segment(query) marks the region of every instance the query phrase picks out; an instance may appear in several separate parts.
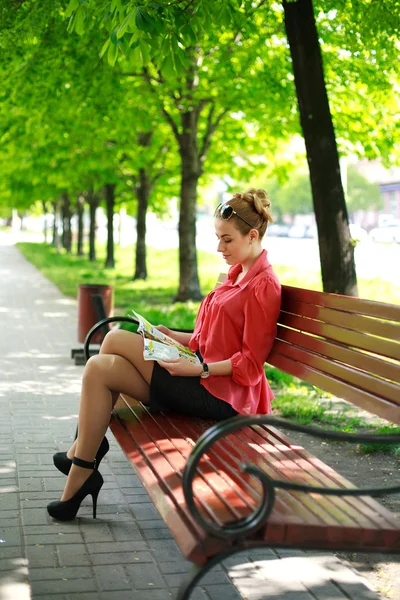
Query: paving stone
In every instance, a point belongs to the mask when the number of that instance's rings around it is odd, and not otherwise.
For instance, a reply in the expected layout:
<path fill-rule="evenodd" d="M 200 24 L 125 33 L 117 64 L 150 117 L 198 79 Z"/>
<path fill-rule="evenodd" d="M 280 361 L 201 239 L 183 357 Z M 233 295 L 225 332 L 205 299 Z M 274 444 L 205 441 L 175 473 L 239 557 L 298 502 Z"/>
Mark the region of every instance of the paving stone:
<path fill-rule="evenodd" d="M 20 524 L 19 517 L 18 513 L 14 510 L 1 510 L 0 513 L 0 523 L 5 527 L 19 526 Z"/>
<path fill-rule="evenodd" d="M 66 580 L 60 579 L 56 580 L 36 581 L 31 581 L 32 594 L 38 596 L 44 594 L 64 594 L 70 592 L 86 592 L 96 591 L 96 582 L 90 578 L 85 578 L 81 579 L 76 579 Z"/>
<path fill-rule="evenodd" d="M 134 589 L 164 588 L 166 583 L 156 564 L 135 564 L 133 565 L 126 565 L 125 569 L 128 573 L 131 579 Z"/>
<path fill-rule="evenodd" d="M 17 493 L 4 491 L 0 484 L 0 510 L 14 510 L 18 509 L 18 502 L 19 498 Z"/>
<path fill-rule="evenodd" d="M 25 536 L 25 542 L 28 546 L 31 545 L 35 545 L 38 543 L 45 545 L 49 544 L 53 545 L 64 544 L 72 544 L 79 543 L 83 541 L 80 533 L 66 534 L 62 533 L 55 534 L 43 535 L 34 534 L 36 535 L 29 535 Z"/>
<path fill-rule="evenodd" d="M 150 546 L 145 542 L 118 542 L 117 545 L 114 541 L 109 543 L 108 542 L 102 543 L 87 543 L 88 552 L 91 554 L 102 553 L 111 553 L 116 550 L 119 552 L 136 552 L 148 551 Z"/>
<path fill-rule="evenodd" d="M 140 564 L 145 563 L 153 563 L 154 559 L 149 552 L 119 552 L 115 550 L 109 553 L 91 554 L 91 560 L 94 565 L 102 565 L 107 564 L 111 565 L 116 564 L 123 564 L 136 563 Z"/>
<path fill-rule="evenodd" d="M 222 571 L 213 571 L 206 574 L 201 580 L 201 585 L 205 587 L 209 585 L 220 584 L 231 585 L 227 574 Z M 169 587 L 179 587 L 181 581 L 183 577 L 182 573 L 177 573 L 173 574 L 163 574 L 166 580 Z"/>
<path fill-rule="evenodd" d="M 4 540 L 0 545 L 1 549 L 8 546 L 16 546 L 20 547 L 22 542 L 22 530 L 19 526 L 8 527 L 0 527 L 0 540 Z"/>
<path fill-rule="evenodd" d="M 153 505 L 141 505 L 131 504 L 132 511 L 135 518 L 139 521 L 145 520 L 145 521 L 153 519 L 160 519 L 160 514 Z"/>
<path fill-rule="evenodd" d="M 43 510 L 43 506 L 39 508 L 30 507 L 25 509 L 21 510 L 22 519 L 22 523 L 24 527 L 35 525 L 36 526 L 44 525 L 48 525 L 50 518 L 46 510 Z"/>
<path fill-rule="evenodd" d="M 51 545 L 45 546 L 39 544 L 34 546 L 28 546 L 26 550 L 29 568 L 40 568 L 45 569 L 46 567 L 53 568 L 58 567 L 58 562 L 55 547 Z"/>
<path fill-rule="evenodd" d="M 114 540 L 111 530 L 110 526 L 106 522 L 102 523 L 100 522 L 96 523 L 93 519 L 93 521 L 88 521 L 84 523 L 81 523 L 81 529 L 85 542 L 89 543 L 92 542 L 101 542 L 110 541 L 110 542 Z"/>
<path fill-rule="evenodd" d="M 131 590 L 132 584 L 128 575 L 121 565 L 104 565 L 93 567 L 97 582 L 101 591 L 116 590 Z"/>
<path fill-rule="evenodd" d="M 143 541 L 143 536 L 138 527 L 134 523 L 120 522 L 110 524 L 110 529 L 113 535 L 117 541 L 126 541 L 130 540 L 135 541 Z"/>
<path fill-rule="evenodd" d="M 229 584 L 227 585 L 210 585 L 204 586 L 211 600 L 221 600 L 222 597 L 225 600 L 242 600 L 242 596 L 237 589 L 236 589 Z M 256 600 L 261 600 L 261 597 L 258 595 L 254 597 L 258 599 Z M 267 598 L 267 596 L 264 597 Z"/>
<path fill-rule="evenodd" d="M 7 572 L 11 573 L 22 568 L 22 567 L 26 567 L 27 572 L 28 563 L 27 559 L 21 557 L 7 558 L 2 558 L 2 554 L 0 554 L 0 572 Z M 2 578 L 0 574 L 0 582 Z M 1 588 L 1 582 L 0 584 L 0 590 Z"/>
<path fill-rule="evenodd" d="M 175 560 L 179 561 L 182 559 L 182 555 L 179 549 L 176 544 L 173 540 L 161 540 L 159 541 L 153 540 L 149 542 L 149 546 L 151 551 L 154 555 L 158 561 L 171 561 Z"/>
<path fill-rule="evenodd" d="M 29 576 L 32 581 L 55 580 L 67 580 L 94 577 L 90 567 L 81 567 L 76 566 L 72 567 L 57 567 L 44 569 L 42 568 L 29 568 Z"/>
<path fill-rule="evenodd" d="M 57 545 L 56 550 L 59 560 L 60 566 L 70 566 L 79 565 L 83 566 L 91 564 L 90 562 L 86 545 L 82 542 L 81 544 L 73 544 Z"/>
<path fill-rule="evenodd" d="M 159 567 L 161 572 L 166 575 L 169 574 L 182 574 L 187 573 L 190 568 L 191 568 L 193 564 L 183 558 L 181 561 L 163 562 L 159 562 Z"/>
<path fill-rule="evenodd" d="M 25 553 L 22 547 L 14 546 L 7 546 L 4 544 L 0 542 L 0 555 L 1 559 L 8 559 L 24 557 Z"/>

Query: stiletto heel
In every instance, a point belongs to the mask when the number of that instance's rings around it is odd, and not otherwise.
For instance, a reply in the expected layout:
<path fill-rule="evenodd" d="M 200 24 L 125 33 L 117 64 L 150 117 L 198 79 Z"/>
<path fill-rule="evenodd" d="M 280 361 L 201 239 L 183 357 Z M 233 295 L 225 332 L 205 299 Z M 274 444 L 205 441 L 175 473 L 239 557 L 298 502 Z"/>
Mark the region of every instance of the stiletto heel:
<path fill-rule="evenodd" d="M 98 492 L 92 493 L 93 512 L 93 519 L 97 519 L 96 518 L 97 502 L 99 491 Z"/>
<path fill-rule="evenodd" d="M 67 453 L 65 452 L 58 452 L 53 455 L 53 462 L 57 469 L 63 473 L 63 474 L 68 475 L 72 465 L 72 459 L 68 458 Z M 98 468 L 103 458 L 109 450 L 109 443 L 106 437 L 104 437 L 97 452 L 96 457 L 96 468 Z"/>
<path fill-rule="evenodd" d="M 97 498 L 104 481 L 96 466 L 96 460 L 93 462 L 84 461 L 74 456 L 73 464 L 86 469 L 93 469 L 92 473 L 84 483 L 78 490 L 73 497 L 66 501 L 56 501 L 48 504 L 47 509 L 50 516 L 58 520 L 63 521 L 74 520 L 82 502 L 86 496 L 91 495 L 93 504 L 93 518 L 96 518 Z"/>

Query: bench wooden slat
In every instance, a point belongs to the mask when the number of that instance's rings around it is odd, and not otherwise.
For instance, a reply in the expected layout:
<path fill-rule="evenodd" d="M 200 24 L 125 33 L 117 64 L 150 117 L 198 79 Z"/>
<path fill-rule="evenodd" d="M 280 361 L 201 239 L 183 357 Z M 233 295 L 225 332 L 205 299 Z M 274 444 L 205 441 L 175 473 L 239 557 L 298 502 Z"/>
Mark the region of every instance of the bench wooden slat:
<path fill-rule="evenodd" d="M 212 460 L 203 459 L 199 471 L 206 486 L 210 488 L 211 493 L 216 495 L 228 511 L 232 512 L 233 521 L 243 517 L 243 508 L 241 512 L 236 510 L 234 496 L 236 494 L 240 503 L 240 506 L 247 509 L 255 504 L 251 497 L 255 491 L 249 488 L 246 496 L 243 479 L 240 480 L 240 487 L 232 485 L 232 481 L 224 475 L 228 466 L 228 462 L 223 462 L 219 456 L 216 461 L 214 456 Z M 179 468 L 183 470 L 187 457 L 192 449 L 194 444 L 188 437 L 188 432 L 186 427 L 184 432 L 180 431 L 179 426 L 176 421 L 168 417 L 168 415 L 162 414 L 157 417 L 157 422 L 168 437 L 174 444 L 181 439 L 185 439 L 186 445 L 181 447 L 183 464 Z M 227 498 L 226 491 L 229 488 L 231 492 L 231 498 Z M 202 495 L 205 491 L 205 487 L 202 487 Z M 179 465 L 174 462 L 174 469 Z M 224 493 L 219 492 L 220 486 Z M 233 465 L 236 469 L 238 465 Z M 171 463 L 170 455 L 169 459 Z"/>
<path fill-rule="evenodd" d="M 400 425 L 400 406 L 376 396 L 372 394 L 361 390 L 347 383 L 335 379 L 308 366 L 298 362 L 280 354 L 273 349 L 268 358 L 268 362 L 272 365 L 286 372 L 312 384 L 340 398 L 343 398 L 370 412 L 386 419 Z"/>
<path fill-rule="evenodd" d="M 286 342 L 278 341 L 274 347 L 275 351 L 280 354 L 317 370 L 365 391 L 369 391 L 374 394 L 395 404 L 400 404 L 400 397 L 398 388 L 395 384 L 377 378 L 369 374 L 349 366 L 328 359 Z"/>
<path fill-rule="evenodd" d="M 379 319 L 329 308 L 303 302 L 299 302 L 287 297 L 282 303 L 281 310 L 286 313 L 290 313 L 299 316 L 310 318 L 358 332 L 362 332 L 366 334 L 370 334 L 378 337 L 377 343 L 379 344 L 380 338 L 385 338 L 391 340 L 400 341 L 400 324 Z"/>
<path fill-rule="evenodd" d="M 291 492 L 279 490 L 276 505 L 276 511 L 273 512 L 272 519 L 283 514 L 286 523 L 298 523 L 300 518 L 304 524 L 311 523 L 314 525 L 327 525 L 327 521 L 314 513 L 307 505 L 307 501 L 304 502 L 302 496 Z M 243 439 L 240 433 L 232 440 L 230 435 L 225 439 L 218 442 L 216 450 L 212 452 L 213 460 L 220 464 L 221 443 L 226 448 L 226 452 L 229 456 L 237 458 L 237 464 L 251 461 L 256 464 L 259 460 L 259 456 Z M 256 490 L 261 488 L 259 482 L 253 478 L 238 473 L 237 469 L 230 472 L 230 474 L 237 484 L 242 486 L 244 477 L 249 481 L 253 480 L 253 485 Z M 266 465 L 265 471 L 273 478 L 280 478 L 280 474 L 272 464 Z M 205 431 L 201 429 L 197 432 L 196 437 Z M 259 501 L 259 493 L 255 500 Z M 226 464 L 221 466 L 226 468 Z"/>
<path fill-rule="evenodd" d="M 217 540 L 208 534 L 200 533 L 192 520 L 182 496 L 180 471 L 197 438 L 213 422 L 187 418 L 181 415 L 151 414 L 140 406 L 130 408 L 128 419 L 125 410 L 122 421 L 125 431 L 114 417 L 111 426 L 117 438 L 129 439 L 128 455 L 158 509 L 170 527 L 172 518 L 169 512 L 172 506 L 175 514 L 172 532 L 179 545 L 184 544 L 186 556 L 195 562 L 204 561 L 204 554 L 213 555 L 218 544 L 226 547 L 226 543 Z M 238 473 L 237 462 L 254 462 L 275 478 L 282 478 L 318 485 L 353 487 L 350 483 L 336 474 L 319 461 L 310 459 L 305 451 L 286 439 L 284 435 L 273 428 L 261 426 L 244 429 L 219 442 L 200 463 L 200 487 L 195 480 L 194 488 L 197 503 L 201 504 L 198 494 L 202 495 L 202 507 L 205 503 L 208 509 L 203 513 L 219 522 L 232 521 L 232 505 L 220 501 L 221 494 L 232 500 L 235 511 L 244 516 L 259 499 L 257 485 L 252 485 L 253 493 L 247 495 L 245 483 L 248 476 Z M 387 511 L 371 499 L 369 503 L 363 499 L 322 497 L 317 494 L 309 495 L 297 492 L 278 490 L 278 498 L 268 524 L 263 530 L 254 535 L 254 539 L 261 536 L 271 544 L 293 546 L 297 539 L 301 547 L 353 547 L 360 543 L 380 548 L 389 540 L 391 545 L 400 547 L 399 528 L 395 529 L 390 520 L 386 518 Z M 238 487 L 240 494 L 235 494 L 232 485 Z M 209 486 L 205 479 L 212 480 Z M 243 504 L 243 494 L 247 501 Z"/>
<path fill-rule="evenodd" d="M 185 459 L 189 454 L 192 448 L 183 440 L 179 439 L 182 444 L 181 452 L 178 452 L 176 447 L 162 429 L 157 419 L 145 411 L 136 410 L 134 414 L 137 420 L 136 424 L 133 420 L 129 424 L 129 432 L 149 458 L 159 474 L 169 487 L 169 493 L 173 495 L 180 506 L 184 503 L 181 487 L 181 476 L 185 463 Z M 221 525 L 232 520 L 241 514 L 232 510 L 233 505 L 238 508 L 240 504 L 240 499 L 223 485 L 227 498 L 215 495 L 210 487 L 210 479 L 217 487 L 219 476 L 216 472 L 217 482 L 212 473 L 208 473 L 200 479 L 196 480 L 196 495 L 202 511 L 208 518 Z M 212 506 L 206 501 L 209 494 L 209 487 L 214 499 Z M 181 454 L 186 446 L 186 454 Z"/>
<path fill-rule="evenodd" d="M 248 462 L 249 458 L 248 450 L 246 447 L 244 452 L 240 452 L 240 444 L 236 441 L 232 443 L 228 435 L 228 439 L 220 440 L 216 446 L 215 450 L 210 451 L 214 464 L 228 473 L 231 480 L 243 489 L 248 489 L 249 485 L 254 486 L 252 487 L 254 501 L 252 503 L 253 509 L 255 504 L 260 498 L 259 483 L 249 476 L 240 472 L 235 464 L 228 460 L 221 460 L 221 453 L 223 458 L 228 457 L 231 459 L 236 458 L 237 465 L 242 462 Z M 284 497 L 281 493 L 276 500 L 276 509 L 271 516 L 271 520 L 280 523 L 282 527 L 281 532 L 284 531 L 284 526 L 291 523 L 297 524 L 300 518 L 304 524 L 312 522 L 315 525 L 322 525 L 324 521 L 318 518 L 314 518 L 314 514 L 304 507 L 294 497 L 287 494 Z M 198 438 L 212 423 L 197 419 L 192 421 L 188 425 L 188 419 L 184 418 L 182 422 L 186 432 L 192 431 L 194 440 Z"/>
<path fill-rule="evenodd" d="M 261 446 L 264 450 L 263 455 L 259 450 L 259 454 L 266 462 L 269 451 L 274 450 L 274 454 L 279 462 L 278 478 L 282 480 L 282 474 L 287 481 L 294 481 L 308 485 L 326 487 L 353 488 L 354 486 L 344 480 L 332 479 L 325 476 L 323 472 L 296 450 L 292 443 L 287 444 L 281 443 L 277 440 L 271 441 L 270 428 L 263 426 L 255 428 L 247 428 L 243 431 L 251 437 L 249 438 L 257 443 L 259 437 L 261 441 Z M 360 528 L 383 527 L 388 524 L 384 519 L 376 519 L 376 513 L 368 508 L 360 510 L 360 502 L 358 498 L 341 498 L 333 496 L 322 496 L 318 494 L 307 494 L 299 493 L 298 495 L 315 514 L 329 514 L 333 519 L 332 523 L 347 526 L 357 523 Z M 260 466 L 260 459 L 255 463 Z M 285 468 L 280 467 L 281 463 Z"/>
<path fill-rule="evenodd" d="M 304 348 L 316 353 L 353 366 L 365 371 L 389 380 L 400 385 L 400 364 L 368 354 L 359 350 L 351 349 L 341 344 L 302 332 L 293 330 L 282 326 L 278 326 L 276 343 L 279 341 L 284 341 Z"/>
<path fill-rule="evenodd" d="M 400 306 L 363 299 L 356 297 L 346 296 L 293 287 L 284 285 L 282 288 L 282 302 L 284 303 L 287 298 L 302 302 L 318 305 L 324 307 L 337 309 L 342 311 L 380 318 L 400 323 Z"/>
<path fill-rule="evenodd" d="M 318 485 L 327 487 L 350 488 L 356 488 L 353 484 L 344 478 L 339 474 L 309 453 L 300 446 L 296 445 L 280 431 L 272 427 L 261 426 L 256 428 L 259 436 L 268 441 L 270 440 L 271 432 L 275 433 L 275 439 L 274 443 L 278 448 L 281 443 L 299 463 L 303 469 L 305 473 L 312 472 L 314 477 L 313 485 Z M 380 506 L 374 499 L 367 497 L 358 497 L 338 498 L 333 496 L 329 498 L 335 504 L 339 499 L 341 504 L 345 499 L 347 506 L 343 509 L 358 522 L 361 514 L 365 525 L 365 518 L 367 518 L 377 526 L 398 528 L 392 514 L 388 510 L 383 518 L 381 512 L 377 512 L 377 506 L 380 510 Z"/>
<path fill-rule="evenodd" d="M 315 334 L 347 345 L 353 347 L 368 351 L 372 353 L 396 360 L 400 360 L 400 344 L 383 339 L 379 340 L 375 337 L 353 331 L 333 325 L 283 312 L 279 318 L 279 324 L 295 329 Z"/>

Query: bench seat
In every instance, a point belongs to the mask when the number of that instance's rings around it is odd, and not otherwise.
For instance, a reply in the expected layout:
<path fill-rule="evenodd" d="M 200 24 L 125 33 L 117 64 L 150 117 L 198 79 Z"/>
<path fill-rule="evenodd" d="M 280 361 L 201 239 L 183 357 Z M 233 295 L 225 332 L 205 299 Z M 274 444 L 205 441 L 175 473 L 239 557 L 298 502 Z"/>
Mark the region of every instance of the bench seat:
<path fill-rule="evenodd" d="M 172 533 L 184 556 L 197 565 L 204 564 L 208 558 L 226 550 L 232 542 L 221 539 L 205 531 L 197 525 L 189 511 L 182 488 L 182 473 L 188 457 L 200 435 L 215 422 L 208 420 L 194 419 L 171 413 L 151 413 L 141 404 L 124 400 L 114 412 L 110 426 L 113 433 L 138 475 L 156 507 Z M 218 441 L 199 462 L 199 475 L 194 481 L 193 490 L 196 504 L 204 517 L 220 526 L 240 519 L 252 513 L 261 500 L 261 484 L 257 479 L 240 471 L 239 465 L 244 462 L 257 465 L 275 479 L 322 487 L 355 488 L 350 482 L 288 438 L 275 427 L 259 425 L 244 428 Z M 357 497 L 338 497 L 278 489 L 274 506 L 266 525 L 240 542 L 242 548 L 264 545 L 305 549 L 354 550 L 387 552 L 400 550 L 400 523 L 393 514 L 369 496 Z"/>

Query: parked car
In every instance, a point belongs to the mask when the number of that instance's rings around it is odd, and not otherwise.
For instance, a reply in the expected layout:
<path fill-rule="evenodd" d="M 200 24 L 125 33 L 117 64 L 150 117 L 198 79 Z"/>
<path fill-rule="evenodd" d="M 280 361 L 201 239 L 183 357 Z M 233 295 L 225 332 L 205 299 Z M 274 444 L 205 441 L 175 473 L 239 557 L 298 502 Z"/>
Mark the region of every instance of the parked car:
<path fill-rule="evenodd" d="M 293 225 L 290 229 L 288 233 L 288 237 L 297 239 L 300 238 L 305 238 L 307 232 L 308 226 L 304 225 Z"/>
<path fill-rule="evenodd" d="M 280 224 L 276 223 L 269 226 L 267 232 L 268 236 L 277 237 L 287 237 L 290 229 L 290 226 L 285 224 Z"/>
<path fill-rule="evenodd" d="M 315 225 L 310 225 L 312 226 L 302 224 L 300 225 L 293 225 L 290 229 L 288 233 L 288 237 L 300 239 L 301 238 L 308 238 L 317 239 L 317 229 Z"/>
<path fill-rule="evenodd" d="M 389 243 L 394 242 L 400 243 L 400 225 L 396 224 L 392 224 L 387 226 L 375 228 L 370 231 L 369 234 L 370 239 L 375 242 Z"/>

